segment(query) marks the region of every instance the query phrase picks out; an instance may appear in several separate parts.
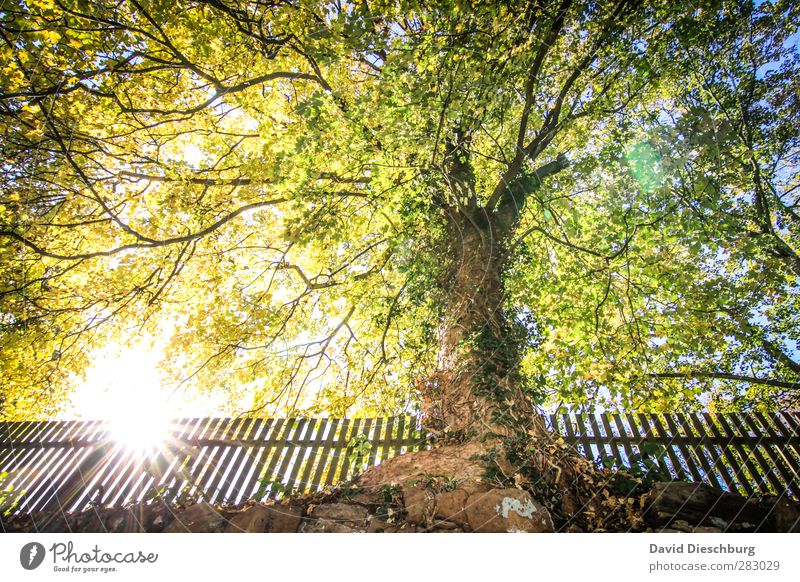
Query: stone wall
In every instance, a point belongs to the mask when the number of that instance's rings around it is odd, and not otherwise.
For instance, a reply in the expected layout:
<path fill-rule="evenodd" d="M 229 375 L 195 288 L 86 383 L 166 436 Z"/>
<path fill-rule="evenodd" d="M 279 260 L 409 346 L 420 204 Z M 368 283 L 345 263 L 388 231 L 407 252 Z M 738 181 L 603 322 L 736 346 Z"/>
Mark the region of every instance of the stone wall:
<path fill-rule="evenodd" d="M 95 507 L 79 513 L 23 514 L 2 520 L 6 532 L 263 532 L 278 533 L 301 532 L 383 532 L 387 533 L 420 532 L 532 532 L 581 531 L 568 523 L 555 523 L 549 511 L 525 490 L 516 488 L 495 488 L 477 485 L 442 488 L 416 483 L 402 486 L 384 486 L 370 492 L 346 489 L 330 494 L 307 495 L 267 504 L 252 501 L 233 507 L 212 505 L 202 502 L 189 502 L 184 505 L 157 502 L 114 508 Z M 723 492 L 703 484 L 670 482 L 656 484 L 646 498 L 642 531 L 691 532 L 800 532 L 800 504 L 783 498 L 748 498 Z"/>

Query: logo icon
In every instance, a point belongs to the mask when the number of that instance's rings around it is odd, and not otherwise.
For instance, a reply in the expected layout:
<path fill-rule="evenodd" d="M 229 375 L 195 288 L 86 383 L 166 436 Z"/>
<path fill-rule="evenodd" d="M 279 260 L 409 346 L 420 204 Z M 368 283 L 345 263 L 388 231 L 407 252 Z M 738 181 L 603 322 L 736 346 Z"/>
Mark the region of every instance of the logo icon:
<path fill-rule="evenodd" d="M 45 549 L 43 545 L 37 542 L 30 542 L 23 546 L 20 552 L 20 562 L 23 568 L 27 570 L 33 570 L 40 566 L 45 557 Z"/>

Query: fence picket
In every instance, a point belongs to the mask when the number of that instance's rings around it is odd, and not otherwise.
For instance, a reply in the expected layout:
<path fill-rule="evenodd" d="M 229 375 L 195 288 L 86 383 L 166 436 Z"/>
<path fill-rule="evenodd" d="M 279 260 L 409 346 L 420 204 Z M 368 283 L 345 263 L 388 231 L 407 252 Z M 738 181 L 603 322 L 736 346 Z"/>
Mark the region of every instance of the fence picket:
<path fill-rule="evenodd" d="M 237 469 L 237 473 L 233 476 L 232 483 L 225 501 L 234 502 L 238 502 L 243 495 L 245 487 L 252 483 L 252 480 L 248 481 L 259 456 L 259 452 L 256 447 L 248 443 L 243 445 Z M 249 429 L 245 434 L 245 437 L 248 441 L 257 439 L 260 434 L 266 437 L 269 433 L 273 423 L 273 419 L 255 419 Z"/>
<path fill-rule="evenodd" d="M 114 441 L 105 424 L 97 421 L 0 422 L 0 472 L 9 473 L 2 485 L 12 483 L 21 494 L 17 511 L 76 510 L 87 507 L 104 488 L 103 503 L 125 504 L 150 499 L 158 492 L 175 499 L 186 485 L 208 501 L 235 503 L 255 495 L 263 481 L 272 481 L 307 493 L 353 477 L 354 472 L 399 454 L 427 446 L 413 417 L 400 416 L 374 419 L 183 419 L 173 424 L 172 438 L 152 454 L 133 454 L 125 445 Z M 796 413 L 756 414 L 625 414 L 606 412 L 598 414 L 554 414 L 547 417 L 552 430 L 593 459 L 599 456 L 601 464 L 611 456 L 618 467 L 628 467 L 645 442 L 665 445 L 667 455 L 660 461 L 674 479 L 702 481 L 726 490 L 748 494 L 781 494 L 797 498 L 800 488 L 800 419 Z M 352 443 L 358 435 L 371 445 L 355 456 Z M 275 497 L 279 488 L 272 486 L 266 496 Z"/>
<path fill-rule="evenodd" d="M 749 477 L 743 480 L 753 487 L 755 492 L 766 495 L 769 491 L 764 477 L 753 462 L 753 457 L 752 452 L 746 451 L 743 445 L 734 438 L 737 436 L 732 424 L 727 420 L 729 415 L 723 414 L 718 414 L 717 418 L 723 426 L 725 430 L 731 437 L 731 445 L 738 454 L 748 472 Z"/>
<path fill-rule="evenodd" d="M 784 487 L 781 481 L 777 478 L 773 464 L 762 452 L 766 445 L 764 442 L 762 445 L 763 435 L 759 436 L 759 432 L 755 432 L 751 437 L 750 428 L 745 422 L 742 414 L 731 414 L 731 420 L 741 433 L 751 440 L 752 444 L 751 449 L 751 454 L 760 468 L 764 477 L 772 487 L 771 493 L 775 493 L 782 490 Z"/>
<path fill-rule="evenodd" d="M 312 491 L 318 490 L 322 481 L 324 475 L 327 481 L 327 476 L 333 473 L 333 464 L 331 456 L 331 450 L 334 443 L 338 428 L 340 419 L 336 418 L 328 422 L 328 430 L 320 456 L 320 459 L 310 487 Z"/>
<path fill-rule="evenodd" d="M 796 475 L 792 476 L 792 470 L 785 464 L 782 452 L 774 443 L 767 441 L 766 446 L 763 447 L 763 452 L 772 463 L 782 483 L 780 490 L 784 490 L 793 483 L 797 483 L 800 479 Z M 777 434 L 762 415 L 757 413 L 753 415 L 743 415 L 743 419 L 751 428 L 755 434 L 763 434 L 765 429 L 770 439 L 776 438 Z"/>

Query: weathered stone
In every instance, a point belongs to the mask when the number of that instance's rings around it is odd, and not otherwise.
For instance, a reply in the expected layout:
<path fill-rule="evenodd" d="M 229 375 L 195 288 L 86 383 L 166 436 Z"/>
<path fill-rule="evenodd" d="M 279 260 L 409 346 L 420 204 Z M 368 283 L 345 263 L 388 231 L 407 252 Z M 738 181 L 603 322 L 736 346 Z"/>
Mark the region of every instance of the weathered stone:
<path fill-rule="evenodd" d="M 173 519 L 174 508 L 162 503 L 141 503 L 123 507 L 91 507 L 83 511 L 71 513 L 53 512 L 22 515 L 12 523 L 4 524 L 6 531 L 17 531 L 49 533 L 62 532 L 85 533 L 124 533 L 161 532 Z"/>
<path fill-rule="evenodd" d="M 379 519 L 373 517 L 369 522 L 367 530 L 370 533 L 385 533 L 389 530 L 393 528 L 393 524 L 385 520 Z"/>
<path fill-rule="evenodd" d="M 469 526 L 472 531 L 488 533 L 495 532 L 554 532 L 554 527 L 552 519 L 546 508 L 537 502 L 525 491 L 518 489 L 496 489 L 483 493 L 475 493 L 468 498 L 465 510 Z"/>
<path fill-rule="evenodd" d="M 311 512 L 311 517 L 315 519 L 321 519 L 348 524 L 352 524 L 358 527 L 365 527 L 368 514 L 367 508 L 358 505 L 343 503 L 332 503 L 315 506 Z"/>
<path fill-rule="evenodd" d="M 259 533 L 268 531 L 268 525 L 270 521 L 270 514 L 266 507 L 260 506 L 252 506 L 243 511 L 237 513 L 233 515 L 225 529 L 225 532 L 232 533 Z"/>
<path fill-rule="evenodd" d="M 406 513 L 406 518 L 408 522 L 425 527 L 430 527 L 433 521 L 435 506 L 435 496 L 433 491 L 417 483 L 416 485 L 403 487 L 403 496 Z"/>
<path fill-rule="evenodd" d="M 297 531 L 302 517 L 302 508 L 286 505 L 272 505 L 268 506 L 257 504 L 232 515 L 225 530 L 229 533 L 259 533 L 263 532 L 276 533 L 293 533 Z"/>
<path fill-rule="evenodd" d="M 709 527 L 727 532 L 783 532 L 800 531 L 800 503 L 784 499 L 770 498 L 763 499 L 751 498 L 726 492 L 702 483 L 670 482 L 655 483 L 647 501 L 644 515 L 647 523 L 655 529 L 666 527 L 673 529 L 680 529 L 684 526 L 674 524 L 683 521 L 697 531 L 697 526 Z"/>
<path fill-rule="evenodd" d="M 314 520 L 310 520 L 304 523 L 301 529 L 302 532 L 309 533 L 357 533 L 364 532 L 366 528 L 360 528 L 336 521 L 325 519 L 318 519 Z"/>
<path fill-rule="evenodd" d="M 433 531 L 462 531 L 460 525 L 454 522 L 445 520 L 435 521 L 433 524 Z"/>
<path fill-rule="evenodd" d="M 574 495 L 568 493 L 561 498 L 561 508 L 560 506 L 561 514 L 565 517 L 570 517 L 574 516 L 577 512 L 580 506 Z"/>
<path fill-rule="evenodd" d="M 139 503 L 128 506 L 125 510 L 127 514 L 125 524 L 124 532 L 161 532 L 174 518 L 173 513 L 175 509 L 162 502 L 157 501 L 149 504 L 145 503 Z"/>
<path fill-rule="evenodd" d="M 469 495 L 464 489 L 455 489 L 455 490 L 438 494 L 435 498 L 435 511 L 434 515 L 437 519 L 450 521 L 462 526 L 467 524 L 467 518 L 464 511 Z"/>
<path fill-rule="evenodd" d="M 686 533 L 720 533 L 724 530 L 718 527 L 704 526 L 698 526 L 691 524 L 684 520 L 674 520 L 671 524 L 670 530 Z"/>
<path fill-rule="evenodd" d="M 224 514 L 209 504 L 202 502 L 190 506 L 176 515 L 175 520 L 164 531 L 167 533 L 181 533 L 185 532 L 198 533 L 202 533 L 219 531 L 227 520 Z"/>
<path fill-rule="evenodd" d="M 129 531 L 132 532 L 140 531 L 140 522 L 130 513 L 123 511 L 115 511 L 107 515 L 105 521 L 105 525 L 109 533 L 117 533 Z"/>
<path fill-rule="evenodd" d="M 458 489 L 466 492 L 468 496 L 469 496 L 475 493 L 484 492 L 489 492 L 492 488 L 488 483 L 482 480 L 478 479 L 477 480 L 473 479 L 474 480 L 468 480 L 461 482 L 459 482 Z"/>
<path fill-rule="evenodd" d="M 33 531 L 40 533 L 67 533 L 75 530 L 71 528 L 65 516 L 59 513 L 40 513 L 32 520 L 33 526 Z"/>
<path fill-rule="evenodd" d="M 774 504 L 772 510 L 772 519 L 775 525 L 775 531 L 789 533 L 800 533 L 800 504 L 796 502 L 791 502 L 785 499 L 781 499 Z"/>
<path fill-rule="evenodd" d="M 672 527 L 654 530 L 659 533 L 723 533 L 725 530 L 716 527 L 700 526 L 695 526 L 690 524 L 683 520 L 676 520 L 670 525 Z"/>
<path fill-rule="evenodd" d="M 350 497 L 346 497 L 346 501 L 367 507 L 377 507 L 381 505 L 383 501 L 381 494 L 375 490 L 364 490 Z"/>
<path fill-rule="evenodd" d="M 164 531 L 167 526 L 175 520 L 171 508 L 165 505 L 161 505 L 156 508 L 150 513 L 145 513 L 147 520 L 145 524 L 146 531 L 155 533 Z"/>
<path fill-rule="evenodd" d="M 267 531 L 270 533 L 293 533 L 297 531 L 303 518 L 303 510 L 299 507 L 287 505 L 277 505 L 266 507 L 270 515 L 270 520 Z"/>
<path fill-rule="evenodd" d="M 676 520 L 671 523 L 671 528 L 685 533 L 691 533 L 694 527 L 684 520 Z"/>
<path fill-rule="evenodd" d="M 699 526 L 695 526 L 692 531 L 694 533 L 722 533 L 724 530 L 717 528 L 713 527 Z"/>
<path fill-rule="evenodd" d="M 463 481 L 479 481 L 486 470 L 484 462 L 479 460 L 480 455 L 485 453 L 485 444 L 477 441 L 469 441 L 462 444 L 445 446 L 429 450 L 417 451 L 412 454 L 399 455 L 370 468 L 360 475 L 356 484 L 366 490 L 377 490 L 385 484 L 405 485 L 410 482 L 418 480 L 421 474 L 446 475 L 456 479 L 459 483 Z"/>

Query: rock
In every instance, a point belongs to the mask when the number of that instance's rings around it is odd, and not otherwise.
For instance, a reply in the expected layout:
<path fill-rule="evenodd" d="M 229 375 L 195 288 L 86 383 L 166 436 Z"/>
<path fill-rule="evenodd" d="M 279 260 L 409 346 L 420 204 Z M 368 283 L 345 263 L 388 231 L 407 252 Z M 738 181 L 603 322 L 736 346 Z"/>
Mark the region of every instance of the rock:
<path fill-rule="evenodd" d="M 365 528 L 358 528 L 335 521 L 324 519 L 319 519 L 317 520 L 311 520 L 303 524 L 301 531 L 305 533 L 357 533 L 364 532 Z"/>
<path fill-rule="evenodd" d="M 174 509 L 163 502 L 157 501 L 149 504 L 143 502 L 131 505 L 125 508 L 126 516 L 124 528 L 124 532 L 161 532 L 174 520 Z"/>
<path fill-rule="evenodd" d="M 129 532 L 129 533 L 146 531 L 144 525 L 142 515 L 129 510 L 113 509 L 99 514 L 95 513 L 96 518 L 95 522 L 100 529 L 91 529 L 87 528 L 80 531 L 93 531 L 115 533 Z"/>
<path fill-rule="evenodd" d="M 554 532 L 554 525 L 552 519 L 546 508 L 537 502 L 525 491 L 518 489 L 496 489 L 483 493 L 474 493 L 468 498 L 465 510 L 470 530 L 483 533 L 502 532 Z"/>
<path fill-rule="evenodd" d="M 670 531 L 676 531 L 686 533 L 720 533 L 724 530 L 717 527 L 705 526 L 696 526 L 691 524 L 684 520 L 676 520 L 671 523 Z"/>
<path fill-rule="evenodd" d="M 163 514 L 163 506 L 153 506 L 149 507 L 144 504 L 137 504 L 129 506 L 124 509 L 109 510 L 108 513 L 102 516 L 108 532 L 138 533 L 152 531 L 154 518 Z M 162 522 L 162 529 L 166 524 Z M 171 519 L 171 513 L 168 514 Z"/>
<path fill-rule="evenodd" d="M 455 489 L 455 490 L 438 494 L 435 498 L 435 510 L 434 515 L 437 519 L 450 521 L 462 526 L 467 525 L 467 518 L 464 511 L 469 495 L 464 489 Z"/>
<path fill-rule="evenodd" d="M 443 520 L 441 521 L 435 521 L 433 525 L 433 531 L 439 532 L 462 531 L 460 525 L 454 522 L 450 521 Z"/>
<path fill-rule="evenodd" d="M 270 519 L 269 511 L 265 507 L 259 506 L 253 506 L 249 508 L 233 515 L 225 529 L 226 533 L 259 533 L 268 531 L 268 526 Z"/>
<path fill-rule="evenodd" d="M 717 528 L 713 527 L 699 526 L 695 526 L 692 531 L 694 533 L 722 533 L 724 530 Z"/>
<path fill-rule="evenodd" d="M 53 514 L 36 514 L 32 516 L 25 516 L 12 531 L 43 532 L 104 533 L 128 533 L 161 532 L 173 519 L 173 509 L 164 504 L 158 503 L 151 504 L 139 503 L 122 508 L 118 507 L 91 507 L 81 512 Z"/>
<path fill-rule="evenodd" d="M 74 532 L 65 516 L 59 513 L 54 512 L 52 513 L 39 513 L 37 518 L 32 520 L 35 533 L 67 533 Z"/>
<path fill-rule="evenodd" d="M 459 483 L 458 489 L 466 492 L 468 497 L 475 493 L 484 492 L 489 492 L 492 488 L 490 485 L 483 481 L 479 480 L 468 480 Z"/>
<path fill-rule="evenodd" d="M 348 501 L 366 507 L 377 507 L 381 505 L 383 501 L 381 495 L 374 491 L 366 492 L 368 491 L 362 491 L 347 499 Z"/>
<path fill-rule="evenodd" d="M 561 498 L 561 507 L 560 505 L 561 514 L 565 517 L 573 517 L 578 511 L 580 506 L 574 495 L 568 493 Z"/>
<path fill-rule="evenodd" d="M 367 532 L 372 533 L 386 533 L 394 527 L 394 525 L 387 521 L 375 518 L 371 518 L 369 522 Z"/>
<path fill-rule="evenodd" d="M 684 520 L 674 520 L 671 525 L 671 529 L 686 533 L 690 533 L 693 531 L 693 527 L 689 523 Z"/>
<path fill-rule="evenodd" d="M 357 478 L 356 485 L 367 491 L 376 490 L 386 484 L 406 485 L 410 482 L 419 480 L 421 474 L 450 476 L 458 481 L 480 481 L 487 467 L 479 457 L 486 452 L 484 443 L 474 440 L 461 444 L 444 446 L 429 450 L 417 451 L 411 454 L 398 455 L 368 469 Z"/>
<path fill-rule="evenodd" d="M 260 533 L 264 532 L 275 533 L 293 533 L 297 531 L 302 517 L 302 512 L 300 508 L 287 505 L 274 505 L 270 506 L 260 505 L 254 505 L 233 515 L 225 529 L 227 533 Z"/>
<path fill-rule="evenodd" d="M 702 483 L 674 482 L 655 483 L 646 502 L 644 516 L 647 524 L 656 529 L 667 527 L 671 529 L 698 531 L 698 527 L 710 528 L 727 532 L 800 532 L 800 503 L 785 499 L 771 498 L 757 499 L 726 492 Z"/>
<path fill-rule="evenodd" d="M 326 520 L 346 524 L 351 524 L 357 527 L 365 528 L 368 514 L 367 509 L 363 506 L 345 503 L 333 503 L 315 506 L 310 514 L 313 519 Z"/>
<path fill-rule="evenodd" d="M 433 491 L 420 484 L 417 484 L 412 487 L 407 486 L 403 487 L 403 496 L 406 513 L 406 520 L 411 523 L 425 527 L 429 527 L 432 525 L 435 509 L 435 496 Z"/>
<path fill-rule="evenodd" d="M 775 526 L 775 530 L 779 532 L 792 533 L 800 533 L 800 503 L 790 501 L 785 499 L 781 499 L 774 504 L 772 508 L 772 520 Z"/>
<path fill-rule="evenodd" d="M 190 506 L 176 515 L 175 521 L 165 528 L 165 533 L 181 533 L 185 532 L 198 533 L 205 533 L 219 531 L 226 521 L 225 515 L 209 504 L 204 502 L 200 502 Z"/>
<path fill-rule="evenodd" d="M 109 510 L 97 508 L 92 508 L 74 515 L 70 516 L 70 528 L 76 532 L 82 532 L 103 533 L 108 532 L 112 534 L 113 530 L 108 528 L 105 523 L 108 518 Z"/>
<path fill-rule="evenodd" d="M 170 508 L 164 505 L 161 505 L 153 510 L 148 516 L 145 525 L 146 531 L 149 532 L 155 533 L 164 531 L 167 526 L 174 521 L 174 516 Z"/>
<path fill-rule="evenodd" d="M 270 533 L 293 533 L 297 531 L 303 518 L 303 509 L 299 507 L 288 505 L 277 505 L 266 508 L 270 513 L 270 521 L 267 531 Z"/>

